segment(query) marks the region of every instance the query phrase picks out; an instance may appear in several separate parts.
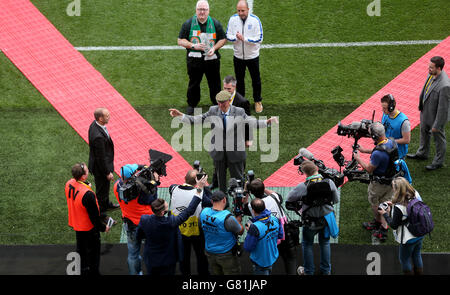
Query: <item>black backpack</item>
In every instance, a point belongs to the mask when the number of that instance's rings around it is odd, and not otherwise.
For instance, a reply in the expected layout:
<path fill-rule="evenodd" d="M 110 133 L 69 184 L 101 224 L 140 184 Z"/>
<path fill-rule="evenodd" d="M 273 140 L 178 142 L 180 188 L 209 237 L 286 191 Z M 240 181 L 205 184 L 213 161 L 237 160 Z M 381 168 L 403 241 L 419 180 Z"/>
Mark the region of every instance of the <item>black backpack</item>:
<path fill-rule="evenodd" d="M 315 207 L 322 206 L 328 204 L 332 205 L 332 192 L 329 183 L 326 181 L 318 181 L 312 182 L 312 181 L 307 184 L 307 195 L 302 199 L 303 203 L 311 207 Z"/>

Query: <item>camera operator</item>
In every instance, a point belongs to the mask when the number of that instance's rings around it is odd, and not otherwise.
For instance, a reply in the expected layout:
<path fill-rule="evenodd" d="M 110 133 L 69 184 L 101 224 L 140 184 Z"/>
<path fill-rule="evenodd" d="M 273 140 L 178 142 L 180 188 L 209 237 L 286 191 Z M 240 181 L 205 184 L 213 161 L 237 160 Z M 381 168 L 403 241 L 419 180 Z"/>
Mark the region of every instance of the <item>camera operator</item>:
<path fill-rule="evenodd" d="M 76 252 L 80 255 L 81 261 L 81 275 L 100 275 L 99 270 L 101 245 L 100 236 L 100 232 L 108 232 L 110 228 L 101 222 L 99 205 L 91 186 L 87 181 L 89 173 L 88 166 L 84 163 L 78 163 L 73 166 L 71 171 L 73 178 L 68 181 L 65 186 L 65 193 L 68 209 L 68 223 L 76 233 Z"/>
<path fill-rule="evenodd" d="M 364 222 L 363 227 L 368 230 L 373 231 L 373 236 L 383 242 L 387 239 L 388 226 L 384 218 L 378 211 L 378 207 L 380 203 L 386 202 L 391 200 L 393 193 L 391 183 L 389 180 L 393 175 L 394 165 L 393 163 L 396 159 L 393 152 L 389 153 L 388 151 L 393 151 L 397 148 L 395 142 L 390 139 L 386 138 L 384 127 L 380 122 L 376 122 L 370 125 L 369 131 L 374 142 L 375 148 L 371 150 L 360 148 L 358 150 L 365 153 L 371 153 L 370 162 L 368 163 L 361 159 L 357 150 L 353 155 L 355 160 L 372 176 L 368 188 L 368 200 L 371 206 L 374 216 L 374 220 L 371 222 Z"/>
<path fill-rule="evenodd" d="M 127 164 L 120 168 L 120 177 L 114 185 L 114 193 L 119 203 L 122 213 L 123 227 L 127 235 L 128 256 L 127 261 L 130 275 L 142 274 L 141 259 L 140 255 L 141 243 L 136 240 L 136 229 L 142 215 L 147 214 L 153 214 L 150 204 L 157 198 L 157 190 L 154 190 L 154 193 L 144 193 L 142 190 L 137 198 L 126 202 L 119 197 L 119 192 L 120 190 L 136 172 L 141 170 L 146 166 L 135 164 Z M 155 171 L 153 174 L 156 181 L 159 181 L 159 176 Z"/>
<path fill-rule="evenodd" d="M 304 267 L 304 274 L 310 275 L 314 275 L 314 262 L 313 247 L 315 234 L 319 234 L 320 258 L 320 273 L 326 275 L 331 274 L 330 243 L 330 232 L 329 228 L 336 226 L 333 204 L 339 203 L 340 193 L 331 179 L 324 179 L 322 175 L 318 173 L 319 169 L 313 161 L 305 160 L 300 166 L 302 172 L 307 176 L 305 182 L 299 184 L 288 194 L 286 203 L 302 201 L 301 211 L 303 226 L 303 237 L 302 244 Z M 306 204 L 308 199 L 318 200 L 324 198 L 329 200 L 316 206 Z"/>
<path fill-rule="evenodd" d="M 205 237 L 205 252 L 210 266 L 214 275 L 239 275 L 241 270 L 240 263 L 237 254 L 238 241 L 237 236 L 243 234 L 244 228 L 241 223 L 242 219 L 240 215 L 235 217 L 225 208 L 227 204 L 226 194 L 218 189 L 212 195 L 211 199 L 213 203 L 212 208 L 204 208 L 200 215 L 201 224 Z"/>
<path fill-rule="evenodd" d="M 177 216 L 172 215 L 169 210 L 169 205 L 164 199 L 158 198 L 150 204 L 154 215 L 142 215 L 136 231 L 137 240 L 140 241 L 145 238 L 144 259 L 147 269 L 148 274 L 153 275 L 175 275 L 176 263 L 183 259 L 183 248 L 181 235 L 179 226 L 185 222 L 195 211 L 200 202 L 203 195 L 203 190 L 207 183 L 207 177 L 206 175 L 196 182 L 197 186 L 195 196 L 190 202 L 187 208 Z"/>
<path fill-rule="evenodd" d="M 212 203 L 210 199 L 211 193 L 207 187 L 205 187 L 202 200 L 202 204 L 198 205 L 193 215 L 192 215 L 179 227 L 181 233 L 183 244 L 183 259 L 180 263 L 180 270 L 183 275 L 191 275 L 191 269 L 190 263 L 191 253 L 191 249 L 192 247 L 196 255 L 197 265 L 197 271 L 199 275 L 209 275 L 208 264 L 207 258 L 204 252 L 205 244 L 204 234 L 201 230 L 199 222 L 199 218 L 202 207 L 211 207 Z M 185 183 L 181 185 L 174 184 L 170 186 L 169 191 L 171 198 L 169 209 L 174 216 L 179 215 L 189 204 L 192 199 L 195 198 L 196 190 L 196 182 L 198 171 L 194 169 L 188 171 L 185 177 Z"/>
<path fill-rule="evenodd" d="M 283 199 L 281 195 L 274 191 L 265 188 L 263 181 L 258 178 L 248 184 L 244 190 L 248 190 L 257 199 L 261 199 L 264 203 L 266 209 L 272 213 L 279 221 L 283 229 L 284 234 L 284 225 L 287 221 L 286 215 L 281 206 Z M 279 240 L 277 246 L 284 263 L 286 274 L 291 275 L 296 275 L 296 255 L 294 246 L 290 248 L 283 234 L 283 238 Z M 248 215 L 255 218 L 254 211 L 252 208 L 251 202 L 248 202 L 248 194 L 243 200 L 243 209 L 244 215 Z"/>

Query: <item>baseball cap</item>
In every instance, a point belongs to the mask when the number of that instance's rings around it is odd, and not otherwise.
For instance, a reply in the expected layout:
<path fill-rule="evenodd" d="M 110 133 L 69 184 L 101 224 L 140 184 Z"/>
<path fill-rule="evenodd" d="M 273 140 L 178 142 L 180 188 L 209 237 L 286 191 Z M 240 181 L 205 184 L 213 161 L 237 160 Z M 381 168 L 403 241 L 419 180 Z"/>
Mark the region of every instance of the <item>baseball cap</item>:
<path fill-rule="evenodd" d="M 222 199 L 226 197 L 226 194 L 223 192 L 219 190 L 214 192 L 213 191 L 211 198 L 212 201 L 215 202 L 221 201 Z"/>
<path fill-rule="evenodd" d="M 120 171 L 122 180 L 125 180 L 131 177 L 136 170 L 138 169 L 138 165 L 136 164 L 127 164 L 122 167 Z"/>
<path fill-rule="evenodd" d="M 231 95 L 228 91 L 224 90 L 223 90 L 218 93 L 217 93 L 216 97 L 216 101 L 219 102 L 224 102 L 230 99 L 231 97 Z"/>

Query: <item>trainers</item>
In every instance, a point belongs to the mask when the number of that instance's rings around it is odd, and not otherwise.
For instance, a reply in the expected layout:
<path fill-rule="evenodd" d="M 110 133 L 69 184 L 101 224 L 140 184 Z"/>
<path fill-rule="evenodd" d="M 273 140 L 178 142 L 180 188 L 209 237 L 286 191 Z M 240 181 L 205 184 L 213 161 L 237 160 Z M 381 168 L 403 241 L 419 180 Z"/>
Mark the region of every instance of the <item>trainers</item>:
<path fill-rule="evenodd" d="M 385 229 L 381 227 L 379 229 L 374 231 L 372 235 L 373 236 L 379 240 L 380 242 L 384 242 L 388 239 L 387 238 L 388 229 Z"/>
<path fill-rule="evenodd" d="M 261 113 L 263 110 L 262 102 L 255 102 L 255 109 L 256 113 Z"/>
<path fill-rule="evenodd" d="M 363 222 L 362 225 L 364 229 L 365 227 L 365 229 L 370 231 L 374 230 L 378 230 L 380 227 L 381 225 L 382 224 L 374 220 L 370 222 Z"/>
<path fill-rule="evenodd" d="M 297 274 L 300 275 L 305 275 L 304 271 L 304 267 L 303 266 L 299 266 L 297 269 Z"/>

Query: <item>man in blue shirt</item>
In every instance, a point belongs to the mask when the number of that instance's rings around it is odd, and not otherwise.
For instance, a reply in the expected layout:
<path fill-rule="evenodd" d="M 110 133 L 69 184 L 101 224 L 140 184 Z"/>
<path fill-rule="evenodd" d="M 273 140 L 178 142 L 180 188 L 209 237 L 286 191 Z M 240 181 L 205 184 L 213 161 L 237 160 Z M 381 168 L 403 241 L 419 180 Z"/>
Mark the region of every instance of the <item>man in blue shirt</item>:
<path fill-rule="evenodd" d="M 410 141 L 411 135 L 411 127 L 410 122 L 407 116 L 396 108 L 396 102 L 394 98 L 391 94 L 387 94 L 381 98 L 381 104 L 383 112 L 382 123 L 385 128 L 386 137 L 390 138 L 394 138 L 398 146 L 399 159 L 403 159 L 406 155 L 408 151 L 408 145 Z"/>
<path fill-rule="evenodd" d="M 379 213 L 378 208 L 379 204 L 392 200 L 393 192 L 391 184 L 388 180 L 392 175 L 392 170 L 393 160 L 388 151 L 398 148 L 397 147 L 396 143 L 386 137 L 384 127 L 380 122 L 376 122 L 370 125 L 369 131 L 374 141 L 375 147 L 374 149 L 370 150 L 359 147 L 359 151 L 366 153 L 371 153 L 370 162 L 368 163 L 361 159 L 357 150 L 354 154 L 354 158 L 361 166 L 365 170 L 371 175 L 371 180 L 368 189 L 368 199 L 374 214 L 374 221 L 370 222 L 364 222 L 363 226 L 365 229 L 373 231 L 373 236 L 383 242 L 387 239 L 388 226 L 383 216 Z M 385 178 L 386 182 L 380 180 Z"/>
<path fill-rule="evenodd" d="M 272 270 L 272 266 L 278 258 L 279 254 L 277 246 L 277 240 L 283 238 L 283 227 L 277 218 L 272 215 L 270 211 L 266 209 L 264 201 L 258 198 L 254 198 L 251 203 L 251 207 L 255 217 L 251 219 L 252 224 L 246 225 L 247 231 L 247 235 L 244 244 L 244 249 L 250 253 L 250 258 L 253 264 L 254 272 L 255 275 L 270 275 Z"/>

